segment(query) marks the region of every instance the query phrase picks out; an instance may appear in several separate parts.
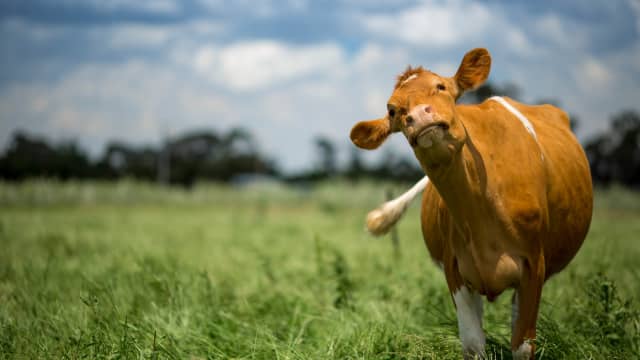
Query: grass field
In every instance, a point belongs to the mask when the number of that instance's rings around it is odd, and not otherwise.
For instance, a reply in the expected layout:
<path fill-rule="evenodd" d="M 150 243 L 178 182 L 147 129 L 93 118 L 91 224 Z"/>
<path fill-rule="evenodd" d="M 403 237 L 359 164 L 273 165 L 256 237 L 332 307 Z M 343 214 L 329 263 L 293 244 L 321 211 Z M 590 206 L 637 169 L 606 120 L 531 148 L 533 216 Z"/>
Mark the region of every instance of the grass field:
<path fill-rule="evenodd" d="M 454 310 L 441 272 L 430 261 L 420 235 L 417 201 L 398 227 L 401 254 L 395 256 L 389 238 L 372 238 L 364 232 L 364 214 L 383 199 L 384 189 L 391 185 L 330 183 L 306 191 L 267 186 L 239 190 L 217 185 L 201 185 L 189 192 L 129 182 L 115 184 L 31 182 L 19 185 L 0 184 L 0 353 L 3 358 L 30 359 L 90 358 L 175 359 L 241 358 L 246 359 L 461 359 Z M 640 195 L 615 189 L 597 194 L 595 215 L 589 236 L 573 264 L 546 284 L 538 327 L 538 359 L 638 359 L 640 350 Z M 510 359 L 510 294 L 503 294 L 496 303 L 485 305 L 485 326 L 491 358 Z M 397 194 L 405 187 L 392 186 Z"/>

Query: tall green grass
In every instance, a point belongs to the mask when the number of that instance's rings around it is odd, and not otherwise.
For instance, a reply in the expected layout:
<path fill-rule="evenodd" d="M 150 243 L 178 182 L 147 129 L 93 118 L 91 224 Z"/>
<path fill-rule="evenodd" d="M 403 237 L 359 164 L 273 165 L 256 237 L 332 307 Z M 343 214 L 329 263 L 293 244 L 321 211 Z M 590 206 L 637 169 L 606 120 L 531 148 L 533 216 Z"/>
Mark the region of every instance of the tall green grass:
<path fill-rule="evenodd" d="M 38 181 L 16 185 L 0 183 L 0 353 L 3 358 L 28 359 L 44 358 L 247 359 L 461 359 L 454 309 L 441 272 L 431 263 L 421 238 L 416 204 L 398 227 L 402 256 L 394 257 L 389 238 L 374 239 L 365 234 L 363 220 L 366 212 L 383 200 L 385 188 L 390 187 L 398 194 L 404 186 L 372 183 L 353 185 L 341 182 L 327 183 L 312 189 L 292 189 L 274 185 L 240 188 L 204 183 L 189 191 L 132 182 L 110 183 L 57 183 Z M 597 193 L 595 217 L 588 239 L 572 265 L 545 285 L 538 329 L 538 359 L 633 359 L 640 353 L 640 262 L 640 196 L 620 189 Z M 485 322 L 491 358 L 511 359 L 509 294 L 504 294 L 496 303 L 485 305 Z"/>

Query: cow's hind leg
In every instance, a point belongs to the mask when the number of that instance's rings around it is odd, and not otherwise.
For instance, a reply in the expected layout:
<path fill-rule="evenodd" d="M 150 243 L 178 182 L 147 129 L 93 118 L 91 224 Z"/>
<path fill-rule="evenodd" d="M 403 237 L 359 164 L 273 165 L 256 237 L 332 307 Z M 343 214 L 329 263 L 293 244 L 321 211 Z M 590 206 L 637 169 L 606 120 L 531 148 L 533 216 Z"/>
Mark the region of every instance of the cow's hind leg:
<path fill-rule="evenodd" d="M 520 360 L 525 360 L 534 359 L 536 331 L 536 324 L 542 288 L 544 281 L 544 262 L 541 256 L 540 260 L 535 264 L 526 268 L 523 274 L 519 287 L 517 288 L 512 301 L 512 317 L 512 338 L 511 343 L 513 354 L 513 359 Z"/>
<path fill-rule="evenodd" d="M 453 297 L 456 307 L 459 332 L 463 350 L 463 355 L 465 359 L 470 359 L 479 358 L 483 359 L 486 357 L 485 350 L 485 335 L 482 326 L 483 306 L 481 297 L 478 293 L 468 289 L 466 286 L 462 286 L 453 293 Z"/>

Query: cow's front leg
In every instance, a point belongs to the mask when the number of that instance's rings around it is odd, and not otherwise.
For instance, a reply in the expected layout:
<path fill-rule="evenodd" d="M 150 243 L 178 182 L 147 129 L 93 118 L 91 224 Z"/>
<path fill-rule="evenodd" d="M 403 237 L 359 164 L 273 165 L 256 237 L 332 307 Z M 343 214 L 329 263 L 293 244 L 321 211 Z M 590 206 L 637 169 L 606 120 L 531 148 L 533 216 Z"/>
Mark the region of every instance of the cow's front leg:
<path fill-rule="evenodd" d="M 541 294 L 544 281 L 544 260 L 542 256 L 535 264 L 528 266 L 524 272 L 519 286 L 516 291 L 512 300 L 512 336 L 511 343 L 513 354 L 513 359 L 518 360 L 527 360 L 534 359 L 536 331 L 536 325 Z"/>
<path fill-rule="evenodd" d="M 486 357 L 485 350 L 485 335 L 482 327 L 483 305 L 481 296 L 476 292 L 467 288 L 466 286 L 462 286 L 453 292 L 453 298 L 456 306 L 459 334 L 461 340 L 464 359 L 473 359 L 478 358 L 483 359 Z"/>

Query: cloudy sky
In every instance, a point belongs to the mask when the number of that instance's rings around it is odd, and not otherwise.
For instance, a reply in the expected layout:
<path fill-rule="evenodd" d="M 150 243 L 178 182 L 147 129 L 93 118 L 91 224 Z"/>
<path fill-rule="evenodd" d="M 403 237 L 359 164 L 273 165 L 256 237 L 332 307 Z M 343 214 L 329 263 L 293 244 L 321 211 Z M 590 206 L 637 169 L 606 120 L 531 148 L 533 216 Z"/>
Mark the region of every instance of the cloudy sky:
<path fill-rule="evenodd" d="M 238 125 L 252 130 L 263 150 L 275 158 L 284 170 L 300 170 L 312 165 L 314 150 L 312 140 L 317 134 L 333 138 L 344 157 L 349 151 L 348 135 L 351 126 L 357 121 L 382 115 L 396 75 L 409 64 L 422 65 L 444 75 L 452 75 L 465 52 L 474 47 L 487 47 L 494 58 L 490 79 L 497 84 L 514 83 L 521 88 L 524 101 L 556 98 L 567 111 L 580 116 L 579 136 L 583 139 L 607 127 L 610 116 L 623 109 L 640 109 L 640 0 L 499 1 L 458 0 L 450 1 L 416 1 L 346 0 L 340 1 L 276 0 L 3 0 L 0 4 L 0 147 L 5 147 L 16 128 L 58 139 L 77 138 L 80 144 L 97 156 L 107 140 L 116 139 L 142 144 L 158 144 L 165 135 L 177 134 L 190 129 L 212 129 L 223 131 Z M 402 139 L 393 139 L 387 147 L 409 153 Z"/>

